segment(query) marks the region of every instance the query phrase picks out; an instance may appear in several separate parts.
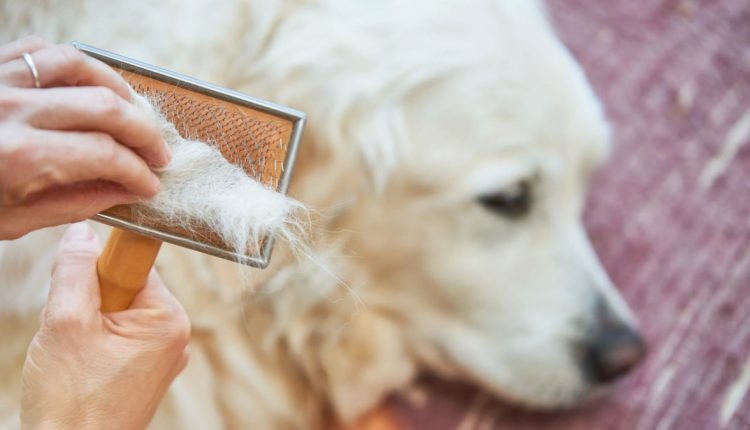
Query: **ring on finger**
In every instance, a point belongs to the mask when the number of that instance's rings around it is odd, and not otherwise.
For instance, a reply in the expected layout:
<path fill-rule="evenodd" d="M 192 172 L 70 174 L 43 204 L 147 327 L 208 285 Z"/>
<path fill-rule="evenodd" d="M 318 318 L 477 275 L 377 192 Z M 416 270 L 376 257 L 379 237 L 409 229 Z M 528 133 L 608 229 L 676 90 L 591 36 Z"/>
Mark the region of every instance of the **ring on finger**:
<path fill-rule="evenodd" d="M 28 67 L 31 73 L 36 89 L 41 88 L 39 74 L 32 57 L 30 53 L 25 52 L 21 55 L 24 61 Z"/>

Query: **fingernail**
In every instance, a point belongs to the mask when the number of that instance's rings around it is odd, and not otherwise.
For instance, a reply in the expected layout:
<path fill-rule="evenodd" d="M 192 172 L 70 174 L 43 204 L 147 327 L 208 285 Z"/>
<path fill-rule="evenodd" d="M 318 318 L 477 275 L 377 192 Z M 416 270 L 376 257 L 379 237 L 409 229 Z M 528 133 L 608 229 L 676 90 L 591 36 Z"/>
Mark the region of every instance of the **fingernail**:
<path fill-rule="evenodd" d="M 62 239 L 62 242 L 72 242 L 92 240 L 95 236 L 93 229 L 85 222 L 80 222 L 71 225 L 66 232 Z"/>
<path fill-rule="evenodd" d="M 164 157 L 160 167 L 166 167 L 172 159 L 173 151 L 170 145 L 164 141 L 163 140 L 164 150 Z"/>

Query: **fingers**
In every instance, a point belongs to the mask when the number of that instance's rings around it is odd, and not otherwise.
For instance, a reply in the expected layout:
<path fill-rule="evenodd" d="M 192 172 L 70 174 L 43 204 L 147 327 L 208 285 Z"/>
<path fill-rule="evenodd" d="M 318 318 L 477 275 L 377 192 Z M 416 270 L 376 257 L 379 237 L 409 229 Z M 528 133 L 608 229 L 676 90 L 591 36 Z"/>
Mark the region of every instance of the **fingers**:
<path fill-rule="evenodd" d="M 140 290 L 127 310 L 116 312 L 104 313 L 104 321 L 109 331 L 122 337 L 129 338 L 151 339 L 162 348 L 173 352 L 177 358 L 181 352 L 183 356 L 178 362 L 175 375 L 181 371 L 187 361 L 187 356 L 183 353 L 189 341 L 191 329 L 189 320 L 183 307 L 169 291 L 159 277 L 156 271 L 152 268 L 144 288 Z"/>
<path fill-rule="evenodd" d="M 159 276 L 155 269 L 152 269 L 148 277 L 146 285 L 134 299 L 131 305 L 131 309 L 144 308 L 154 308 L 163 309 L 178 314 L 184 314 L 184 310 L 182 306 L 167 288 Z"/>
<path fill-rule="evenodd" d="M 123 319 L 136 320 L 143 318 L 152 322 L 147 324 L 149 330 L 162 342 L 181 350 L 186 346 L 190 335 L 190 323 L 185 310 L 163 283 L 155 269 L 151 269 L 146 284 L 135 297 L 128 310 L 120 313 L 111 313 L 106 315 L 116 324 Z M 153 324 L 153 319 L 158 315 L 159 322 Z M 122 326 L 127 324 L 118 324 Z"/>
<path fill-rule="evenodd" d="M 63 44 L 40 49 L 31 55 L 39 75 L 41 87 L 70 86 L 100 86 L 109 88 L 125 100 L 130 100 L 129 87 L 124 78 L 107 65 L 79 51 L 71 45 Z M 28 67 L 22 58 L 18 58 L 0 65 L 0 82 L 6 85 L 24 88 L 34 88 L 34 82 Z"/>
<path fill-rule="evenodd" d="M 117 205 L 135 203 L 142 198 L 128 192 L 117 184 L 102 182 L 91 182 L 62 187 L 56 187 L 46 190 L 31 201 L 18 206 L 0 209 L 0 240 L 7 240 L 16 239 L 36 229 L 84 220 L 93 216 L 98 213 Z"/>
<path fill-rule="evenodd" d="M 33 194 L 52 186 L 68 185 L 82 181 L 97 180 L 106 180 L 122 185 L 128 192 L 145 197 L 150 197 L 157 193 L 160 185 L 158 177 L 150 170 L 144 161 L 129 149 L 119 144 L 108 134 L 97 132 L 61 132 L 31 129 L 25 137 L 26 142 L 20 142 L 13 148 L 6 148 L 7 153 L 0 155 L 0 183 L 3 183 L 3 199 L 5 204 L 18 204 L 25 201 Z"/>
<path fill-rule="evenodd" d="M 98 281 L 96 270 L 96 261 L 101 250 L 101 246 L 95 233 L 87 223 L 78 223 L 71 226 L 61 241 L 58 255 L 52 271 L 52 276 L 45 317 L 46 321 L 54 320 L 58 321 L 71 319 L 84 320 L 86 316 L 95 315 L 99 308 L 100 299 Z"/>
<path fill-rule="evenodd" d="M 32 53 L 50 46 L 45 40 L 38 36 L 33 35 L 22 38 L 0 47 L 0 64 L 16 59 L 21 57 L 24 52 Z"/>
<path fill-rule="evenodd" d="M 29 118 L 30 124 L 38 128 L 53 130 L 99 131 L 110 135 L 118 142 L 136 151 L 149 165 L 159 167 L 165 166 L 170 160 L 169 148 L 163 139 L 158 125 L 151 116 L 106 88 L 84 87 L 86 88 L 58 88 L 46 90 L 28 99 L 35 107 Z"/>

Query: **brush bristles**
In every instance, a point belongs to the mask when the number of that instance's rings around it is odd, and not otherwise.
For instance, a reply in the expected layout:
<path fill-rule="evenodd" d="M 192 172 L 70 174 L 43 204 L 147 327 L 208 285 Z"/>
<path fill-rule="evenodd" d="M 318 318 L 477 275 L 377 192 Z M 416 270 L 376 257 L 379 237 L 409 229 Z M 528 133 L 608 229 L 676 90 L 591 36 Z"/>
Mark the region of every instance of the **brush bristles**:
<path fill-rule="evenodd" d="M 178 133 L 174 125 L 165 119 L 146 98 L 133 92 L 133 102 L 139 107 L 153 115 L 161 126 L 162 135 L 172 149 L 172 160 L 166 167 L 157 171 L 161 179 L 161 190 L 155 197 L 133 206 L 136 216 L 141 221 L 149 219 L 162 223 L 178 226 L 197 235 L 196 225 L 214 232 L 238 255 L 260 255 L 264 239 L 274 236 L 283 239 L 294 249 L 299 248 L 305 231 L 299 221 L 306 211 L 302 204 L 291 198 L 267 188 L 247 175 L 243 169 L 228 162 L 217 148 L 204 142 L 185 139 Z"/>

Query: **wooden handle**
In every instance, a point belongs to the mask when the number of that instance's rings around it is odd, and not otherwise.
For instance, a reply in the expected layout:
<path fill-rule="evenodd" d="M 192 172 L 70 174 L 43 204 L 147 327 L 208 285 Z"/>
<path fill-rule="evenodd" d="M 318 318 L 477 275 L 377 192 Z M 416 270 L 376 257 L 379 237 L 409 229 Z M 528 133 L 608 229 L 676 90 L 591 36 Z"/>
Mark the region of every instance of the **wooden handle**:
<path fill-rule="evenodd" d="M 112 312 L 124 310 L 128 308 L 137 294 L 145 285 L 148 275 L 158 253 L 162 242 L 158 240 L 135 233 L 119 229 L 113 229 L 108 239 L 104 249 L 97 262 L 97 269 L 101 290 L 101 312 Z"/>

